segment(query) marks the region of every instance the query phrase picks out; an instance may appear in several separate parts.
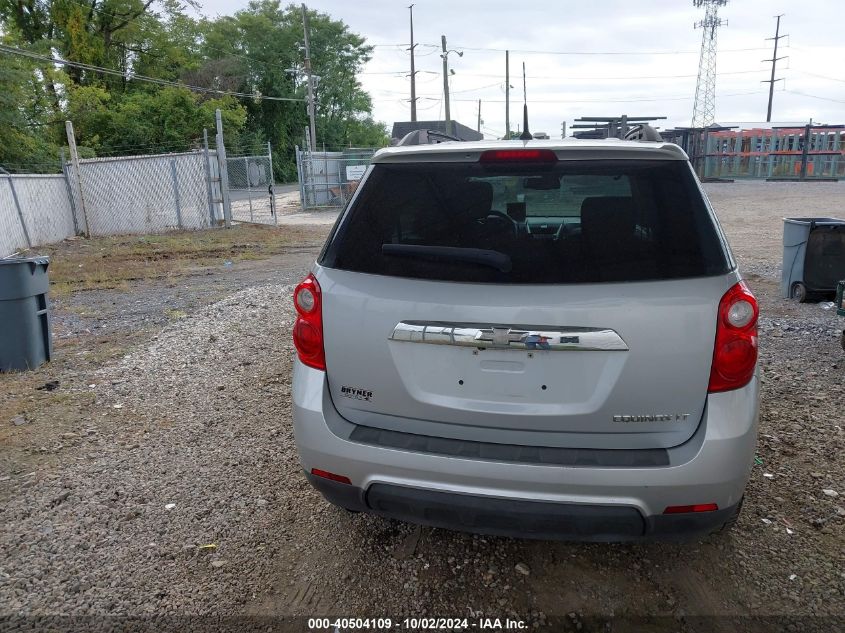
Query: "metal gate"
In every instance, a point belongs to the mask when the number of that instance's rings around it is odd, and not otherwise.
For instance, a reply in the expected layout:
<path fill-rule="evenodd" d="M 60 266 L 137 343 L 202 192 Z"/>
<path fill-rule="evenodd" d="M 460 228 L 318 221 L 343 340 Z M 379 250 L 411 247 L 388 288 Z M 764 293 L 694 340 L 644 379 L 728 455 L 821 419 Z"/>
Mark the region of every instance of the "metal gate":
<path fill-rule="evenodd" d="M 268 142 L 266 155 L 230 156 L 226 158 L 232 221 L 277 225 L 275 186 L 272 165 L 272 153 Z"/>
<path fill-rule="evenodd" d="M 301 151 L 297 146 L 296 151 L 297 168 L 300 191 L 300 197 L 303 210 L 326 208 L 342 208 L 352 196 L 371 161 L 376 149 L 370 148 L 350 148 L 336 152 L 313 152 Z"/>

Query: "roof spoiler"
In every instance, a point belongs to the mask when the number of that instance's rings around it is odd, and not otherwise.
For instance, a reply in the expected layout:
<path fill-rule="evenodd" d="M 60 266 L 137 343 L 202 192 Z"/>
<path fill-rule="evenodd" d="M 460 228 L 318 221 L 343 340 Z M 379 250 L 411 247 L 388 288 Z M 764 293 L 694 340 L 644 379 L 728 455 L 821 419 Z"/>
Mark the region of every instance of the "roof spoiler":
<path fill-rule="evenodd" d="M 438 131 L 429 129 L 414 130 L 405 135 L 395 146 L 423 145 L 428 144 L 436 144 L 448 141 L 454 141 L 463 142 L 463 139 Z"/>
<path fill-rule="evenodd" d="M 653 141 L 662 142 L 664 140 L 660 134 L 656 129 L 645 123 L 632 127 L 623 137 L 624 140 L 643 141 Z"/>

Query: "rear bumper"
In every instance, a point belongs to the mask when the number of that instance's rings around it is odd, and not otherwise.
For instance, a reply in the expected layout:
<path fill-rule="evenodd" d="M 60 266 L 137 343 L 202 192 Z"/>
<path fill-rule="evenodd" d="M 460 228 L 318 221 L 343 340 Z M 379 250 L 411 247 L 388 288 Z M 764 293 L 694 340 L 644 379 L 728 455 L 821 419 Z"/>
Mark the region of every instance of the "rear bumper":
<path fill-rule="evenodd" d="M 448 456 L 361 443 L 348 439 L 356 427 L 338 415 L 328 394 L 325 374 L 295 362 L 293 393 L 294 430 L 301 462 L 307 474 L 314 467 L 350 478 L 351 486 L 309 476 L 312 483 L 332 504 L 427 525 L 511 536 L 607 541 L 694 535 L 717 528 L 729 518 L 740 503 L 751 467 L 756 441 L 759 383 L 757 376 L 743 389 L 709 396 L 704 419 L 694 437 L 679 447 L 668 449 L 669 465 L 650 467 L 608 466 L 564 466 Z M 717 503 L 719 510 L 705 513 L 662 515 L 666 506 Z"/>
<path fill-rule="evenodd" d="M 307 479 L 330 503 L 350 510 L 367 512 L 386 517 L 428 526 L 506 537 L 593 542 L 610 542 L 652 540 L 684 540 L 709 533 L 723 526 L 739 509 L 740 502 L 731 507 L 710 512 L 662 515 L 644 517 L 635 507 L 616 505 L 594 505 L 529 501 L 467 495 L 385 484 L 374 484 L 366 491 L 354 486 L 316 477 L 306 472 Z"/>

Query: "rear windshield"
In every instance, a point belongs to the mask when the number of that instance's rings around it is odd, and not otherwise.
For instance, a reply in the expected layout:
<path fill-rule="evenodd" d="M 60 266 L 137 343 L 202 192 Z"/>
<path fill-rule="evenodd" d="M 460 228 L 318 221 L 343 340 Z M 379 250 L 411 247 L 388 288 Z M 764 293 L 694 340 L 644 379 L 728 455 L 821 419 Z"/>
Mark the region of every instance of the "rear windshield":
<path fill-rule="evenodd" d="M 564 283 L 654 280 L 716 275 L 728 271 L 728 257 L 686 161 L 575 161 L 533 166 L 450 163 L 377 164 L 330 238 L 320 263 L 328 267 L 373 274 L 451 281 L 505 283 Z"/>

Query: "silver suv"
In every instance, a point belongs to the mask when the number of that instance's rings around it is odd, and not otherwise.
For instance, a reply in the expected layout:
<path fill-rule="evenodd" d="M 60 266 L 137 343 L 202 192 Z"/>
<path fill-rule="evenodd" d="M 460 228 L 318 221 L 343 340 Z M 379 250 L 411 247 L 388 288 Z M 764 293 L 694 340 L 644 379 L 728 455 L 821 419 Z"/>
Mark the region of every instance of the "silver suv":
<path fill-rule="evenodd" d="M 310 481 L 332 504 L 426 525 L 500 535 L 602 541 L 694 536 L 730 525 L 738 514 L 753 458 L 758 417 L 757 302 L 742 279 L 716 218 L 683 151 L 671 143 L 601 140 L 451 143 L 382 149 L 333 229 L 314 269 L 295 290 L 293 416 L 300 459 Z"/>

